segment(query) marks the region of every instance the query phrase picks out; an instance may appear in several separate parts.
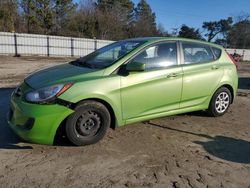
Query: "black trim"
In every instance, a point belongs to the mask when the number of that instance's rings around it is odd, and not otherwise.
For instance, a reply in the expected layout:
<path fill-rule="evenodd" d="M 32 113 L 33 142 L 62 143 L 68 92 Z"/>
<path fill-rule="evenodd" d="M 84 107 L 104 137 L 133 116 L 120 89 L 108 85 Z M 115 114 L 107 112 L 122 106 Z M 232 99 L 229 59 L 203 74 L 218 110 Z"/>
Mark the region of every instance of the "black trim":
<path fill-rule="evenodd" d="M 210 46 L 211 50 L 214 55 L 215 60 L 216 60 L 220 59 L 222 54 L 222 50 L 221 49 L 216 47 Z M 216 56 L 214 50 L 215 49 L 216 49 L 220 50 L 220 54 L 219 57 Z"/>
<path fill-rule="evenodd" d="M 26 123 L 22 125 L 18 124 L 15 126 L 23 130 L 28 131 L 32 129 L 34 125 L 35 121 L 35 119 L 34 118 L 30 118 L 25 122 Z"/>
<path fill-rule="evenodd" d="M 67 107 L 67 108 L 74 109 L 74 103 L 72 103 L 68 101 L 58 98 L 56 98 L 54 102 L 56 104 L 57 104 Z"/>
<path fill-rule="evenodd" d="M 32 104 L 45 105 L 52 105 L 56 104 L 64 106 L 68 108 L 73 109 L 74 103 L 72 103 L 68 101 L 58 98 L 55 96 L 48 100 L 40 102 L 36 102 L 28 101 L 25 99 L 25 102 Z"/>

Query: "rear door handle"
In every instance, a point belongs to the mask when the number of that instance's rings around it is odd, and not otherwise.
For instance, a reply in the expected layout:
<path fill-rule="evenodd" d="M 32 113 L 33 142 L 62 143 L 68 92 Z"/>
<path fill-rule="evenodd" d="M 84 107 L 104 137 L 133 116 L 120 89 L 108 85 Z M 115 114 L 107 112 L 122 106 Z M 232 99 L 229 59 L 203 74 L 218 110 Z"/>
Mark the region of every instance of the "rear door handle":
<path fill-rule="evenodd" d="M 167 75 L 167 78 L 177 77 L 179 75 L 176 73 L 171 73 Z"/>
<path fill-rule="evenodd" d="M 218 65 L 213 65 L 211 68 L 212 70 L 216 70 L 220 68 Z"/>

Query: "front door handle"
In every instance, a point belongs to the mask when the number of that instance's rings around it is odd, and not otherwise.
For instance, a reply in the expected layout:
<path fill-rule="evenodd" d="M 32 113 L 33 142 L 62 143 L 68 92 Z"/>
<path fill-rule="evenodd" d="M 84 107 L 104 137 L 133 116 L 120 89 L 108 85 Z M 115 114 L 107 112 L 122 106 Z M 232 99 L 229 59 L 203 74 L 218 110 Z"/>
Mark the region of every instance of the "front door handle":
<path fill-rule="evenodd" d="M 218 65 L 213 65 L 211 68 L 212 70 L 216 70 L 220 68 Z"/>

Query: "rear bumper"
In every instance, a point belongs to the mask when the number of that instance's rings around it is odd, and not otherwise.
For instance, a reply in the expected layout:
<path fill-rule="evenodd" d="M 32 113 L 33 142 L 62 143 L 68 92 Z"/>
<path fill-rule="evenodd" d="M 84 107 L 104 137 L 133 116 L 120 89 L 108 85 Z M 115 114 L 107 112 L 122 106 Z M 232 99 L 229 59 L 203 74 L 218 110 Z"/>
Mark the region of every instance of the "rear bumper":
<path fill-rule="evenodd" d="M 41 144 L 45 144 L 52 145 L 54 140 L 57 129 L 63 120 L 74 111 L 63 106 L 56 104 L 49 105 L 31 104 L 21 100 L 22 99 L 13 95 L 11 97 L 10 111 L 8 115 L 8 122 L 10 126 L 17 135 L 23 139 L 29 142 Z"/>

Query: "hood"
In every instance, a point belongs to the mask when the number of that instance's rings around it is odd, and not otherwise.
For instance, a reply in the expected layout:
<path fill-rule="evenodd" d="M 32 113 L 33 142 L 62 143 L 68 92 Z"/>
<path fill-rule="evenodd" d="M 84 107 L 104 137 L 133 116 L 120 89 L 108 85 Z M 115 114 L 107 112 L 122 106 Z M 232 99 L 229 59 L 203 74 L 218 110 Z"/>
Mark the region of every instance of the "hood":
<path fill-rule="evenodd" d="M 93 77 L 99 77 L 103 75 L 103 70 L 92 69 L 85 67 L 81 67 L 73 65 L 69 63 L 61 65 L 60 65 L 38 71 L 28 76 L 25 80 L 25 82 L 33 88 L 36 89 L 56 84 L 70 82 L 82 81 L 85 79 L 89 79 Z"/>

